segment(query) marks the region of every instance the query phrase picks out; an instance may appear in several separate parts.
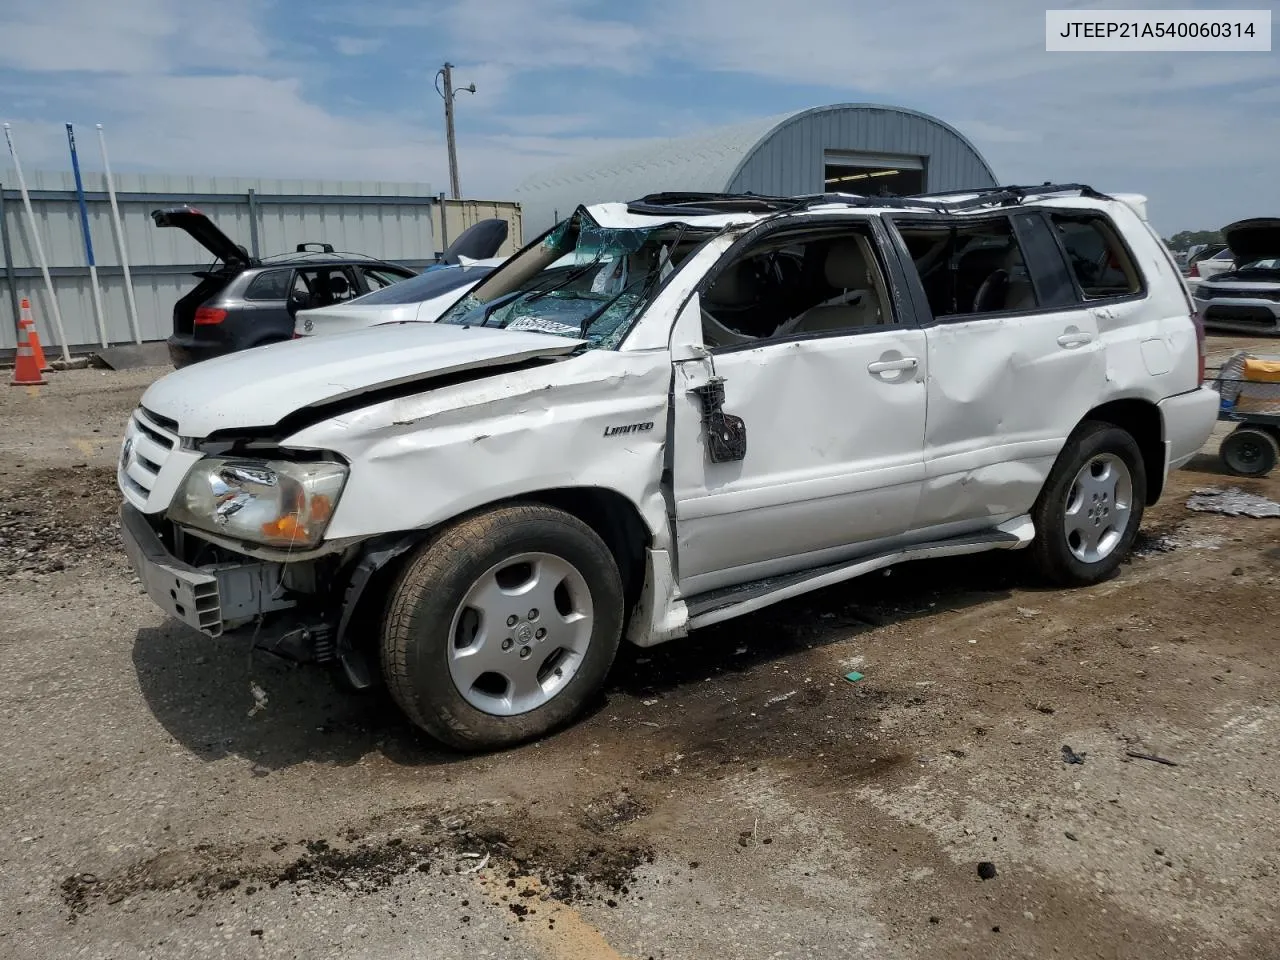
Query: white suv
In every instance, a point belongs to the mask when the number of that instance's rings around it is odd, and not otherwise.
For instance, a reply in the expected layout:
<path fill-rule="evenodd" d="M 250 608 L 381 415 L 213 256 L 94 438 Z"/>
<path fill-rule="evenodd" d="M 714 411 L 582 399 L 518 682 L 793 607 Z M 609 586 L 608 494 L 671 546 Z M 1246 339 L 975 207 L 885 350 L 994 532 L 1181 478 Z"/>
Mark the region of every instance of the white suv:
<path fill-rule="evenodd" d="M 420 728 L 459 748 L 493 748 L 539 735 L 571 718 L 603 683 L 621 640 L 652 646 L 798 594 L 911 559 L 1026 547 L 1044 577 L 1064 585 L 1094 583 L 1115 571 L 1169 474 L 1199 451 L 1215 424 L 1218 396 L 1203 385 L 1203 340 L 1176 265 L 1145 219 L 1142 197 L 1109 197 L 1082 186 L 1043 186 L 894 200 L 843 195 L 797 198 L 668 194 L 580 209 L 487 277 L 433 324 L 396 325 L 270 346 L 173 372 L 148 389 L 128 427 L 119 465 L 124 539 L 135 571 L 160 608 L 211 636 L 243 628 L 257 646 L 297 660 L 333 662 L 356 688 L 383 677 L 397 703 Z"/>

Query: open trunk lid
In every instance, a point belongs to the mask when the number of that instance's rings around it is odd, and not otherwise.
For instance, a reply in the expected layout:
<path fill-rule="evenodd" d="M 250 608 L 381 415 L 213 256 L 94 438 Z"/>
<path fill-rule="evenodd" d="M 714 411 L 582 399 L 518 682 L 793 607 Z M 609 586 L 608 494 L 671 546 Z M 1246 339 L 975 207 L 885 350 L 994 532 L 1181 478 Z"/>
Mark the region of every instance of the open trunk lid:
<path fill-rule="evenodd" d="M 1280 257 L 1280 218 L 1251 218 L 1233 223 L 1223 228 L 1223 236 L 1237 263 L 1245 263 L 1265 259 Z"/>
<path fill-rule="evenodd" d="M 255 262 L 244 247 L 235 243 L 212 222 L 203 212 L 188 206 L 151 211 L 152 218 L 157 227 L 175 227 L 183 230 L 230 268 L 246 268 Z"/>

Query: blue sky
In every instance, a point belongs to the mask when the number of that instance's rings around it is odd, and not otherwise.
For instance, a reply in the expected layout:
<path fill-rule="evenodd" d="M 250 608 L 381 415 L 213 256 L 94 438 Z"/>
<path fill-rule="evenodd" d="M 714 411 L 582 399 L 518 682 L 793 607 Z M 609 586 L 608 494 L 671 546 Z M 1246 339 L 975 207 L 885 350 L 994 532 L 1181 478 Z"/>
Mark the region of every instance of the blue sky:
<path fill-rule="evenodd" d="M 1152 220 L 1162 231 L 1219 226 L 1238 217 L 1280 214 L 1280 45 L 1270 53 L 1086 54 L 1044 52 L 1044 4 L 1018 0 L 902 0 L 892 3 L 851 0 L 384 0 L 219 0 L 5 0 L 0 7 L 0 118 L 13 123 L 27 168 L 67 168 L 62 122 L 105 123 L 116 169 L 248 176 L 421 181 L 447 188 L 441 102 L 431 86 L 440 63 L 451 60 L 458 84 L 477 83 L 477 94 L 459 96 L 458 131 L 463 192 L 470 196 L 503 199 L 532 170 L 653 139 L 825 103 L 865 100 L 906 106 L 936 115 L 967 134 L 1005 182 L 1076 180 L 1150 195 Z M 1265 7 L 1275 0 L 1101 4 L 1056 0 L 1054 7 Z M 93 149 L 81 151 L 90 167 L 98 160 Z"/>

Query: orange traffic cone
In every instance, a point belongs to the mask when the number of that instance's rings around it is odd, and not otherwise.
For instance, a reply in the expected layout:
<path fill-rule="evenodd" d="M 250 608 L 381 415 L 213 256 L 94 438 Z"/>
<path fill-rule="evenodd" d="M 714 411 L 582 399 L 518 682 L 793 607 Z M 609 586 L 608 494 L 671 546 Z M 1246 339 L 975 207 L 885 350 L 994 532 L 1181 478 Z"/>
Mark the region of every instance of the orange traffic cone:
<path fill-rule="evenodd" d="M 10 384 L 18 386 L 34 386 L 46 384 L 46 380 L 42 377 L 41 372 L 24 329 L 18 343 L 13 374 Z"/>
<path fill-rule="evenodd" d="M 19 325 L 20 330 L 25 330 L 27 339 L 39 370 L 43 372 L 51 369 L 45 358 L 35 326 L 29 299 L 24 297 L 21 301 L 21 313 Z"/>

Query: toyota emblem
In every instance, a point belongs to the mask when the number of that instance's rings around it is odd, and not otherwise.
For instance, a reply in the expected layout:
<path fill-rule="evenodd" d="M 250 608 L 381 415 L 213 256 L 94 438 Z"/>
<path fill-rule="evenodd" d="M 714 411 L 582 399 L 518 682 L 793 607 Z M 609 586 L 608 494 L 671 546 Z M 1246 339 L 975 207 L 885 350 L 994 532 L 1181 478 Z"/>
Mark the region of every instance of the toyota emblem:
<path fill-rule="evenodd" d="M 120 469 L 123 471 L 127 469 L 133 444 L 133 438 L 125 438 L 120 457 Z"/>

